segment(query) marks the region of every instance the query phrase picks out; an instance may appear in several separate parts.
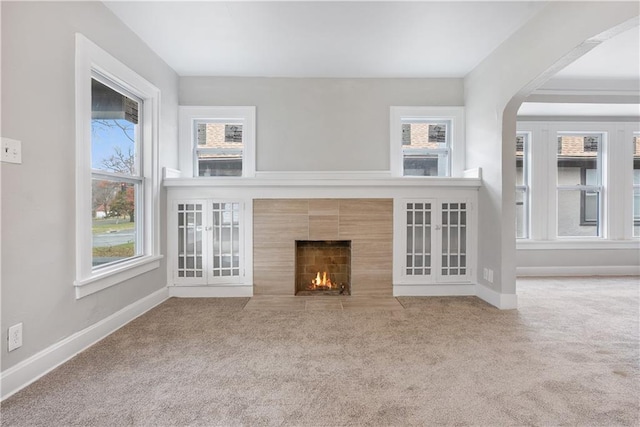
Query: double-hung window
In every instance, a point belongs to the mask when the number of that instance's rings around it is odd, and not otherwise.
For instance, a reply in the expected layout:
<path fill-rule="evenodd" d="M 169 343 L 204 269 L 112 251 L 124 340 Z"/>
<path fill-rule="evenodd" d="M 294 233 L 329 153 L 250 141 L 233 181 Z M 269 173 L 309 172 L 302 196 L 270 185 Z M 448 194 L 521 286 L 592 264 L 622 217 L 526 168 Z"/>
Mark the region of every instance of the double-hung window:
<path fill-rule="evenodd" d="M 633 237 L 640 237 L 640 133 L 635 132 L 633 138 Z"/>
<path fill-rule="evenodd" d="M 603 143 L 606 137 L 606 133 L 584 133 L 558 132 L 557 170 L 557 237 L 577 237 L 581 236 L 602 237 L 602 214 L 603 210 L 602 183 L 602 153 Z"/>
<path fill-rule="evenodd" d="M 516 136 L 516 238 L 529 238 L 529 218 L 530 190 L 529 167 L 529 148 L 531 137 L 531 132 L 518 132 Z"/>
<path fill-rule="evenodd" d="M 255 107 L 195 107 L 185 106 L 180 108 L 180 135 L 181 155 L 180 167 L 184 174 L 196 177 L 252 177 L 255 173 Z"/>
<path fill-rule="evenodd" d="M 76 184 L 76 296 L 80 298 L 159 267 L 159 238 L 157 156 L 157 138 L 159 90 L 127 67 L 78 33 L 76 40 Z"/>
<path fill-rule="evenodd" d="M 462 146 L 464 142 L 463 123 L 463 107 L 391 107 L 391 172 L 393 176 L 420 176 L 424 177 L 437 176 L 443 177 L 461 175 L 464 161 L 461 157 L 464 151 Z"/>

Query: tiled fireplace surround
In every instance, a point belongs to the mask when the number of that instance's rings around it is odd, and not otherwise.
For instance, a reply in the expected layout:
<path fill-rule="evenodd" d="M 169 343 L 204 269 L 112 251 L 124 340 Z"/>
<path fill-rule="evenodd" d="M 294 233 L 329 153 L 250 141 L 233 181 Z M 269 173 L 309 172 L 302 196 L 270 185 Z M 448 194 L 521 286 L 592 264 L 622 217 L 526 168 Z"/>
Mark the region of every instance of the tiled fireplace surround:
<path fill-rule="evenodd" d="M 253 241 L 254 295 L 295 295 L 295 240 L 351 240 L 351 294 L 355 296 L 392 296 L 393 222 L 393 199 L 254 199 L 253 204 Z"/>

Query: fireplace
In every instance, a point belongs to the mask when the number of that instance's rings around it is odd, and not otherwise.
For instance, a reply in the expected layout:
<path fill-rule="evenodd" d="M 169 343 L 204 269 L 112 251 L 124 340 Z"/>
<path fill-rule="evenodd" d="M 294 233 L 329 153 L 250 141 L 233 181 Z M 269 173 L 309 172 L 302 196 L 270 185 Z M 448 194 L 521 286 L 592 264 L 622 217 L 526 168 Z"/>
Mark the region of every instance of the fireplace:
<path fill-rule="evenodd" d="M 351 241 L 346 240 L 328 241 L 304 240 L 296 240 L 295 263 L 295 271 L 296 295 L 306 296 L 315 295 L 350 295 L 351 291 Z"/>

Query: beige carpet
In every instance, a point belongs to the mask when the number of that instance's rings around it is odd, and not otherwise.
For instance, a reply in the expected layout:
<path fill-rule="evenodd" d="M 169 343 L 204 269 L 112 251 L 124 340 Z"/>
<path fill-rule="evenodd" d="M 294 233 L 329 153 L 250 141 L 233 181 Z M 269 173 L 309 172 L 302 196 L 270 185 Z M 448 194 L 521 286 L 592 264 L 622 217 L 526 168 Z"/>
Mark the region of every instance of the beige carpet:
<path fill-rule="evenodd" d="M 244 309 L 248 299 L 171 299 L 2 403 L 2 425 L 82 426 L 265 425 L 287 426 L 434 425 L 638 425 L 640 388 L 639 361 L 639 291 L 637 278 L 573 279 L 530 279 L 518 281 L 519 311 L 500 311 L 473 297 L 445 298 L 398 298 L 404 309 L 332 310 Z"/>

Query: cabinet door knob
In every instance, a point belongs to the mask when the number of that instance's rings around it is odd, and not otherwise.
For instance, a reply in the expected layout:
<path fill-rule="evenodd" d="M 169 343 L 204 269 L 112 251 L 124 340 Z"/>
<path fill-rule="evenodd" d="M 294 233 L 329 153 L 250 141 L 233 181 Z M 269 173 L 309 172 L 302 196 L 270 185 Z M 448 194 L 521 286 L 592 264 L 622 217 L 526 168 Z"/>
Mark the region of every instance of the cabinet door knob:
<path fill-rule="evenodd" d="M 442 228 L 442 226 L 438 224 L 439 225 L 435 225 L 435 229 L 437 230 L 441 230 Z"/>
<path fill-rule="evenodd" d="M 205 229 L 207 231 L 209 231 L 213 229 L 213 227 L 211 226 L 206 226 Z"/>

